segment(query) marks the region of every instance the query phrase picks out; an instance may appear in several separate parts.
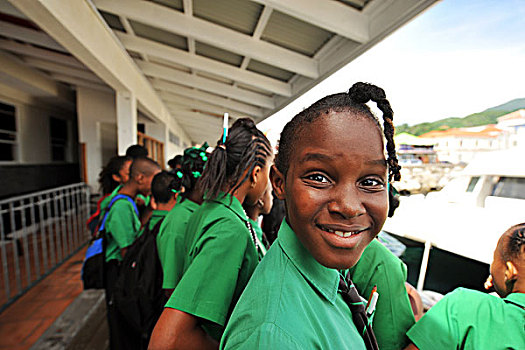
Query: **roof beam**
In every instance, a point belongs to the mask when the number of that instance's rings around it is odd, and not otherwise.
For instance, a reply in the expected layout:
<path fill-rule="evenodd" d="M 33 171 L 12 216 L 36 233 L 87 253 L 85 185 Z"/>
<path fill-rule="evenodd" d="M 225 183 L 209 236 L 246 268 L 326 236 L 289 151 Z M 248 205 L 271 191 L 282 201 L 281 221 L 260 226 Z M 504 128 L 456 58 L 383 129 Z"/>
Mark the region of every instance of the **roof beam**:
<path fill-rule="evenodd" d="M 51 49 L 62 52 L 68 52 L 64 48 L 44 32 L 39 31 L 32 29 L 27 28 L 9 23 L 0 21 L 0 34 L 6 37 L 19 40 Z"/>
<path fill-rule="evenodd" d="M 146 75 L 158 78 L 210 92 L 262 107 L 273 109 L 275 106 L 273 99 L 269 97 L 253 92 L 237 88 L 230 85 L 214 81 L 203 77 L 197 76 L 166 67 L 155 63 L 136 61 L 137 65 L 141 68 Z"/>
<path fill-rule="evenodd" d="M 106 92 L 113 92 L 113 90 L 106 85 L 104 85 L 90 81 L 79 78 L 69 76 L 61 74 L 51 73 L 51 77 L 56 80 L 62 82 L 63 82 L 76 86 L 80 86 Z"/>
<path fill-rule="evenodd" d="M 70 89 L 63 85 L 54 81 L 47 75 L 30 67 L 24 62 L 15 56 L 0 51 L 0 81 L 5 81 L 8 86 L 20 85 L 22 90 L 38 97 L 52 98 L 56 98 L 60 101 L 72 106 L 74 102 L 74 96 Z"/>
<path fill-rule="evenodd" d="M 63 64 L 72 67 L 80 68 L 81 69 L 85 69 L 85 66 L 72 56 L 66 54 L 62 54 L 57 52 L 36 47 L 28 44 L 24 44 L 9 40 L 4 39 L 0 39 L 0 49 L 6 50 L 14 53 L 32 57 L 36 58 L 40 58 L 57 63 Z"/>
<path fill-rule="evenodd" d="M 317 61 L 306 56 L 273 44 L 255 39 L 250 36 L 198 18 L 188 16 L 183 13 L 149 2 L 134 0 L 123 0 L 118 2 L 110 0 L 95 0 L 96 6 L 102 10 L 126 16 L 140 22 L 198 40 L 223 49 L 256 59 L 262 62 L 315 79 L 319 76 Z"/>
<path fill-rule="evenodd" d="M 273 8 L 289 15 L 345 37 L 354 41 L 363 43 L 369 40 L 369 18 L 360 12 L 346 5 L 336 1 L 302 0 L 253 0 L 256 2 Z"/>
<path fill-rule="evenodd" d="M 183 98 L 178 101 L 174 102 L 169 101 L 165 101 L 166 105 L 170 108 L 178 109 L 199 110 L 219 115 L 222 115 L 226 112 L 233 116 L 239 117 L 246 115 L 243 113 L 232 109 L 224 108 L 224 107 L 196 100 L 191 100 Z"/>
<path fill-rule="evenodd" d="M 63 65 L 44 60 L 29 57 L 23 60 L 29 65 L 36 68 L 56 73 L 68 75 L 86 80 L 97 83 L 103 84 L 104 82 L 94 74 L 87 70 L 68 67 L 63 66 Z"/>
<path fill-rule="evenodd" d="M 168 110 L 149 82 L 122 46 L 110 28 L 90 1 L 34 0 L 10 0 L 11 3 L 84 64 L 88 68 L 115 90 L 119 92 L 131 92 L 138 100 L 137 104 L 146 110 L 147 114 L 153 116 L 165 124 L 170 125 L 170 115 Z M 187 134 L 180 136 L 187 137 Z"/>
<path fill-rule="evenodd" d="M 250 105 L 225 98 L 205 92 L 192 89 L 181 86 L 174 91 L 172 89 L 168 89 L 173 91 L 159 92 L 160 96 L 165 100 L 169 100 L 175 97 L 175 101 L 181 98 L 187 98 L 200 100 L 205 102 L 209 102 L 227 108 L 237 110 L 243 113 L 258 117 L 263 117 L 263 113 L 261 108 Z M 154 87 L 163 90 L 166 85 L 161 82 L 157 83 L 152 83 Z"/>
<path fill-rule="evenodd" d="M 125 47 L 130 50 L 148 54 L 176 64 L 184 65 L 197 70 L 210 73 L 230 79 L 284 96 L 290 97 L 292 92 L 289 84 L 280 81 L 257 73 L 243 70 L 228 64 L 217 61 L 212 59 L 197 55 L 146 39 L 141 38 L 118 32 L 117 36 Z"/>

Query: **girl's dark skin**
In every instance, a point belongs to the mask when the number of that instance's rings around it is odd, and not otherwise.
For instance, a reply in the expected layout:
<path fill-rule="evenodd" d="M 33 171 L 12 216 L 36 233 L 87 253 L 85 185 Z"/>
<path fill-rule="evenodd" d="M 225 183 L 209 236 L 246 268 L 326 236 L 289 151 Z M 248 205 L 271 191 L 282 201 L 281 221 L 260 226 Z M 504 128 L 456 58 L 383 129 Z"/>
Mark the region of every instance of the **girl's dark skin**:
<path fill-rule="evenodd" d="M 148 349 L 152 350 L 165 349 L 217 349 L 220 344 L 212 338 L 201 328 L 199 319 L 195 316 L 176 309 L 169 308 L 165 308 L 154 329 L 149 345 Z M 241 204 L 244 203 L 255 204 L 267 187 L 269 175 L 270 167 L 272 160 L 270 155 L 266 161 L 265 167 L 255 166 L 249 176 L 248 182 L 246 181 L 234 192 L 228 192 L 238 199 Z"/>
<path fill-rule="evenodd" d="M 288 223 L 304 246 L 319 263 L 329 268 L 340 269 L 347 269 L 356 264 L 366 247 L 380 231 L 386 219 L 388 208 L 387 181 L 387 169 L 381 132 L 378 126 L 369 118 L 348 110 L 335 112 L 331 111 L 314 121 L 302 130 L 295 141 L 295 147 L 289 159 L 289 167 L 286 174 L 282 174 L 276 167 L 272 167 L 271 178 L 274 190 L 278 198 L 286 201 Z M 346 235 L 341 237 L 338 233 Z"/>

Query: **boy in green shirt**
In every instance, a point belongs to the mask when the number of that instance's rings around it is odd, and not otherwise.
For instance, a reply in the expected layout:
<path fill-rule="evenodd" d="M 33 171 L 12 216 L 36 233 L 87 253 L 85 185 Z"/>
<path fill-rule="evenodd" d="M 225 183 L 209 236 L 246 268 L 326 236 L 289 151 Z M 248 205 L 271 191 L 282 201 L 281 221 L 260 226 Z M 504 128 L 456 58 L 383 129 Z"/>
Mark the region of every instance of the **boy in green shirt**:
<path fill-rule="evenodd" d="M 140 222 L 135 207 L 132 203 L 138 193 L 148 196 L 151 192 L 151 183 L 154 176 L 160 172 L 160 167 L 156 162 L 148 158 L 139 158 L 134 160 L 130 168 L 130 178 L 114 196 L 119 195 L 129 197 L 129 200 L 118 199 L 109 209 L 104 225 L 106 234 L 105 243 L 105 284 L 108 322 L 110 333 L 110 349 L 125 348 L 123 341 L 126 337 L 122 328 L 122 321 L 119 322 L 117 313 L 113 306 L 112 296 L 116 281 L 118 276 L 120 263 L 127 249 L 133 242 L 138 235 L 140 227 Z M 102 208 L 103 212 L 107 212 L 107 208 Z"/>
<path fill-rule="evenodd" d="M 494 253 L 494 258 L 490 270 L 491 274 L 484 286 L 489 289 L 494 289 L 501 298 L 469 289 L 459 288 L 447 295 L 434 306 L 406 333 L 412 342 L 406 349 L 488 349 L 492 350 L 505 349 L 525 349 L 525 223 L 514 226 L 507 230 L 500 238 Z"/>

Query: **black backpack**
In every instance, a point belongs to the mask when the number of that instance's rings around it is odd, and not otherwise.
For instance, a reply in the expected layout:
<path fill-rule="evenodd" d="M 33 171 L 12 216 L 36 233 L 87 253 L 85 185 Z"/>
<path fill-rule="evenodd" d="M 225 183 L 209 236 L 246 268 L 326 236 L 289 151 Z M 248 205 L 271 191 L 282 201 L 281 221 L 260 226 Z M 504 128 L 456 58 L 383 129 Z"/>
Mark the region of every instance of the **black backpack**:
<path fill-rule="evenodd" d="M 91 289 L 100 289 L 104 288 L 105 280 L 104 275 L 105 271 L 106 239 L 105 223 L 111 208 L 116 201 L 122 199 L 128 200 L 133 206 L 136 214 L 138 215 L 138 211 L 135 203 L 133 199 L 127 195 L 117 194 L 110 202 L 106 210 L 101 223 L 95 235 L 91 240 L 85 255 L 81 272 L 81 278 L 83 282 L 84 290 Z"/>
<path fill-rule="evenodd" d="M 147 344 L 154 327 L 162 312 L 167 299 L 162 288 L 163 280 L 163 272 L 157 249 L 156 238 L 163 220 L 162 218 L 150 231 L 148 222 L 145 226 L 143 234 L 137 238 L 129 248 L 122 262 L 113 297 L 116 309 L 134 330 L 142 336 L 143 343 Z"/>

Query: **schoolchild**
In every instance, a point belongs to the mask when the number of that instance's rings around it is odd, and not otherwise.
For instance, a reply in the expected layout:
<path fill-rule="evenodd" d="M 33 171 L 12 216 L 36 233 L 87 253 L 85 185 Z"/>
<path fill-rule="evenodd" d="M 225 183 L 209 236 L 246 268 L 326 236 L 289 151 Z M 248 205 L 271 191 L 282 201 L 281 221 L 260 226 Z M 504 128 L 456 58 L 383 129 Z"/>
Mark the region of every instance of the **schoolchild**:
<path fill-rule="evenodd" d="M 175 206 L 182 188 L 182 179 L 166 171 L 162 171 L 154 176 L 151 185 L 151 191 L 152 195 L 151 206 L 153 210 L 152 214 L 146 226 L 151 230 L 155 227 L 160 220 L 164 220 L 168 214 Z"/>
<path fill-rule="evenodd" d="M 380 231 L 387 217 L 388 207 L 387 183 L 400 177 L 393 137 L 392 111 L 383 90 L 371 84 L 355 83 L 348 92 L 327 96 L 301 112 L 287 124 L 282 132 L 275 163 L 270 176 L 274 190 L 278 198 L 285 200 L 286 215 L 276 240 L 255 272 L 235 308 L 221 340 L 221 349 L 378 349 L 377 344 L 366 314 L 364 304 L 346 271 L 357 263 L 365 249 Z M 383 113 L 384 131 L 365 103 L 373 100 Z M 387 291 L 379 291 L 380 297 Z M 386 138 L 386 153 L 383 136 Z"/>
<path fill-rule="evenodd" d="M 208 158 L 206 151 L 208 146 L 206 142 L 202 147 L 192 147 L 185 150 L 182 162 L 181 161 L 182 168 L 175 171 L 175 176 L 181 180 L 183 190 L 179 195 L 179 203 L 169 212 L 161 226 L 157 239 L 157 247 L 163 271 L 163 288 L 169 297 L 175 286 L 175 282 L 181 278 L 184 265 L 184 261 L 187 251 L 184 240 L 186 227 L 190 217 L 202 202 L 202 193 L 197 187 L 197 183 L 201 176 Z"/>
<path fill-rule="evenodd" d="M 87 224 L 93 234 L 95 232 L 100 220 L 99 219 L 104 215 L 101 215 L 101 208 L 106 208 L 108 205 L 110 200 L 110 196 L 115 194 L 122 186 L 125 183 L 129 180 L 129 170 L 132 162 L 132 158 L 125 156 L 118 156 L 111 158 L 107 165 L 100 172 L 98 181 L 100 185 L 100 189 L 102 194 L 101 198 L 97 201 L 97 211 L 88 219 Z"/>
<path fill-rule="evenodd" d="M 154 330 L 150 343 L 150 349 L 216 349 L 223 330 L 232 309 L 258 263 L 258 255 L 255 243 L 255 232 L 250 227 L 247 217 L 242 208 L 243 203 L 254 205 L 267 188 L 269 171 L 273 156 L 270 143 L 262 132 L 258 130 L 251 119 L 243 118 L 237 120 L 230 129 L 227 137 L 220 140 L 209 159 L 199 184 L 205 194 L 205 201 L 192 215 L 187 226 L 185 239 L 188 248 L 182 278 L 176 282 L 176 286 Z"/>
<path fill-rule="evenodd" d="M 120 199 L 115 202 L 109 210 L 105 223 L 105 230 L 106 234 L 105 243 L 105 284 L 108 321 L 110 333 L 110 349 L 121 349 L 125 347 L 120 340 L 121 331 L 119 333 L 118 319 L 112 303 L 112 297 L 115 284 L 118 275 L 120 262 L 125 254 L 126 248 L 132 244 L 137 236 L 141 227 L 136 208 L 132 202 L 139 193 L 145 196 L 149 196 L 151 192 L 151 183 L 154 176 L 161 171 L 159 165 L 149 158 L 137 158 L 133 162 L 130 168 L 130 178 L 114 196 L 118 194 L 129 197 L 130 200 Z M 107 208 L 101 208 L 104 212 Z"/>
<path fill-rule="evenodd" d="M 459 288 L 448 294 L 430 309 L 408 332 L 408 336 L 412 342 L 406 349 L 471 349 L 482 350 L 525 349 L 525 223 L 521 223 L 510 228 L 501 236 L 494 252 L 494 257 L 490 269 L 490 275 L 485 286 L 489 289 L 493 289 L 501 298 L 477 291 L 464 288 Z"/>
<path fill-rule="evenodd" d="M 269 242 L 257 221 L 260 215 L 265 215 L 270 213 L 273 203 L 273 199 L 271 183 L 269 182 L 266 190 L 256 203 L 255 205 L 250 205 L 244 204 L 243 207 L 248 217 L 250 223 L 256 234 L 259 241 L 262 245 L 259 251 L 259 257 L 261 260 L 269 247 Z"/>

